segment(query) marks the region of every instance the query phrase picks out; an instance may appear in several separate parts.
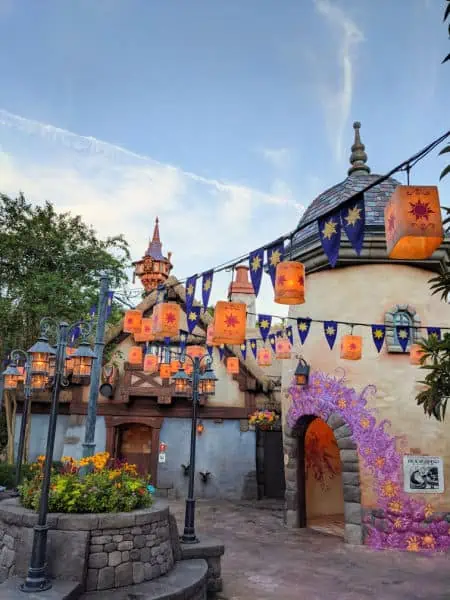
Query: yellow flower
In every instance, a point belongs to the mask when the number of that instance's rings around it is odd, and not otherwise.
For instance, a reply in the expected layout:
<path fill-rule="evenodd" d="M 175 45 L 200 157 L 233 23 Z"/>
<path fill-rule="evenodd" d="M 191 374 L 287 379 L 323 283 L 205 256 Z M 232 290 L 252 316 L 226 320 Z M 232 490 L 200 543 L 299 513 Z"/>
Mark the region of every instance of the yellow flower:
<path fill-rule="evenodd" d="M 403 506 L 402 508 L 402 503 L 398 500 L 392 500 L 388 505 L 389 509 L 393 512 L 397 513 L 401 513 Z"/>
<path fill-rule="evenodd" d="M 393 524 L 395 529 L 398 529 L 402 527 L 402 519 L 398 517 L 397 517 L 394 522 Z"/>
<path fill-rule="evenodd" d="M 383 496 L 390 498 L 394 497 L 397 494 L 398 490 L 398 486 L 391 481 L 389 480 L 382 485 L 382 492 Z"/>
<path fill-rule="evenodd" d="M 429 504 L 426 504 L 424 513 L 426 518 L 428 518 L 432 516 L 434 511 L 432 505 L 428 503 Z"/>
<path fill-rule="evenodd" d="M 410 536 L 407 540 L 407 550 L 413 552 L 418 552 L 420 549 L 420 540 L 418 536 L 412 535 L 414 536 Z"/>
<path fill-rule="evenodd" d="M 365 417 L 364 417 L 360 419 L 360 423 L 363 428 L 366 429 L 370 426 L 370 420 Z"/>
<path fill-rule="evenodd" d="M 369 455 L 371 452 L 371 448 L 368 447 L 364 449 L 364 453 L 367 455 Z"/>
<path fill-rule="evenodd" d="M 434 548 L 435 546 L 435 539 L 433 535 L 431 534 L 428 534 L 424 535 L 422 542 L 425 547 L 430 548 Z"/>
<path fill-rule="evenodd" d="M 338 401 L 338 407 L 342 409 L 345 409 L 347 405 L 347 403 L 345 399 L 344 398 L 340 398 Z"/>

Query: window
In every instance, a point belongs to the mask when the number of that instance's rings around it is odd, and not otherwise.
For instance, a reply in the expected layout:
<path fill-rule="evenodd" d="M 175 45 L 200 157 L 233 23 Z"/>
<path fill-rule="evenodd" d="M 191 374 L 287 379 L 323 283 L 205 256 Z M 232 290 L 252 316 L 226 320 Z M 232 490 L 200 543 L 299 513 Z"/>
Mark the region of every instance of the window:
<path fill-rule="evenodd" d="M 413 320 L 410 314 L 406 311 L 399 311 L 394 314 L 394 326 L 395 326 L 393 331 L 394 335 L 394 344 L 400 345 L 399 341 L 396 327 L 401 326 L 411 328 L 413 325 Z M 412 336 L 414 331 L 410 329 L 409 335 Z"/>
<path fill-rule="evenodd" d="M 414 328 L 421 326 L 421 322 L 414 308 L 408 305 L 397 305 L 385 314 L 386 340 L 385 342 L 387 351 L 393 353 L 402 353 L 403 351 L 400 345 L 397 335 L 396 326 L 410 327 L 410 336 L 406 352 L 408 352 L 411 344 L 416 342 L 420 336 L 420 330 Z"/>

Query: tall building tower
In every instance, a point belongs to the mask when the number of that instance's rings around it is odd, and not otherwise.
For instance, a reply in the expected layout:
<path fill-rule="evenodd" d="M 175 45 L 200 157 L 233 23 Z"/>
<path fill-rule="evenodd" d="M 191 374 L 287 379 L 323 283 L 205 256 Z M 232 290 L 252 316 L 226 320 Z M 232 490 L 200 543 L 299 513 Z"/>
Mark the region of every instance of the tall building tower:
<path fill-rule="evenodd" d="M 134 268 L 133 281 L 134 283 L 136 275 L 140 280 L 147 295 L 168 279 L 171 270 L 173 266 L 170 261 L 172 252 L 168 252 L 167 258 L 162 255 L 162 244 L 160 239 L 159 224 L 159 219 L 156 217 L 153 236 L 143 257 L 139 260 L 132 263 Z"/>

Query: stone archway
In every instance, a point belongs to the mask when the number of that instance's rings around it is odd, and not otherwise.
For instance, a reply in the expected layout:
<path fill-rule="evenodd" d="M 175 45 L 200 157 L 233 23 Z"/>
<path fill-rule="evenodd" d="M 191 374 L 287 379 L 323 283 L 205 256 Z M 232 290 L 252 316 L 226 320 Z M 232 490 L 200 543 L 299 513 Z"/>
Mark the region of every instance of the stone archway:
<path fill-rule="evenodd" d="M 357 445 L 352 436 L 351 430 L 339 414 L 333 412 L 324 420 L 332 430 L 339 448 L 341 462 L 344 504 L 344 517 L 345 521 L 344 538 L 347 543 L 356 544 L 362 544 L 362 525 L 361 496 L 359 472 L 359 461 Z M 306 527 L 306 506 L 305 477 L 300 475 L 305 471 L 305 450 L 304 445 L 306 432 L 309 425 L 314 419 L 323 415 L 309 414 L 299 418 L 293 427 L 285 426 L 283 440 L 285 455 L 286 492 L 285 497 L 286 524 L 291 527 Z"/>

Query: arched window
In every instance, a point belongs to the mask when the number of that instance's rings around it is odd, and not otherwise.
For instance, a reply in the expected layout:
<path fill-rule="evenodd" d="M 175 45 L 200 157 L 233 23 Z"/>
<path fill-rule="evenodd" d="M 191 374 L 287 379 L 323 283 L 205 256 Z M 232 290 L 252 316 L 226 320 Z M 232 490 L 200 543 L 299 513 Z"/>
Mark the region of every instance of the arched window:
<path fill-rule="evenodd" d="M 406 327 L 410 327 L 410 335 L 407 350 L 408 352 L 412 343 L 415 343 L 420 337 L 420 330 L 415 328 L 420 326 L 421 322 L 414 308 L 408 305 L 397 305 L 385 314 L 386 336 L 386 348 L 388 352 L 395 353 L 399 353 L 403 352 L 398 339 L 396 327 L 399 326 Z"/>

